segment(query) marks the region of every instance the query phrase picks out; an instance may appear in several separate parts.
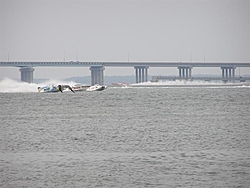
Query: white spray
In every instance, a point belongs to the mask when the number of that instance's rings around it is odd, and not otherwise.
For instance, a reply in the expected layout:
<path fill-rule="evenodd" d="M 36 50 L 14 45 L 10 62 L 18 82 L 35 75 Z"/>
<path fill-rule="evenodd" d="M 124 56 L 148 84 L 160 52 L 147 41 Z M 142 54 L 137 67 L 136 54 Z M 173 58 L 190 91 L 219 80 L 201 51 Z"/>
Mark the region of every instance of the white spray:
<path fill-rule="evenodd" d="M 75 82 L 67 82 L 59 80 L 51 80 L 41 83 L 38 84 L 34 83 L 28 83 L 14 80 L 7 78 L 2 79 L 4 80 L 0 80 L 0 91 L 1 93 L 5 92 L 9 93 L 13 93 L 34 92 L 38 92 L 38 87 L 42 87 L 53 83 L 54 84 L 70 85 L 71 86 L 75 84 Z"/>

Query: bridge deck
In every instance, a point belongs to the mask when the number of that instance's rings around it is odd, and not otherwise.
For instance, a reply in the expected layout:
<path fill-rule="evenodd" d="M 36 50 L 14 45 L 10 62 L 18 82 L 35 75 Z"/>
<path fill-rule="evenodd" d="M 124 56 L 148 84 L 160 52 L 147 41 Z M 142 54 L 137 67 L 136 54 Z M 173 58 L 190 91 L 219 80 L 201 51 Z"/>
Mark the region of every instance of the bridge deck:
<path fill-rule="evenodd" d="M 53 61 L 49 62 L 44 61 L 34 62 L 23 61 L 25 62 L 18 61 L 15 61 L 11 62 L 0 62 L 0 66 L 11 67 L 49 67 L 53 66 L 62 67 L 83 67 L 96 65 L 110 67 L 133 67 L 137 66 L 156 67 L 250 67 L 250 63 L 248 62 L 243 62 L 245 63 L 239 62 L 159 62 L 155 61 L 149 62 L 124 62 L 120 61 L 112 62 L 82 62 L 78 61 L 74 62 L 73 61 L 69 62 L 57 62 Z"/>

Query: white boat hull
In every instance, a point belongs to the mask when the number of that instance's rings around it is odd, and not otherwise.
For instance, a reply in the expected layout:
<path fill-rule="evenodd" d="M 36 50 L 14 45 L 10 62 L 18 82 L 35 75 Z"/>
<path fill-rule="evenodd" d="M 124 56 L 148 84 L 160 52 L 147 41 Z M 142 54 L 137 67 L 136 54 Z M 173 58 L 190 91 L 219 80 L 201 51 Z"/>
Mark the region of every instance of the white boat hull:
<path fill-rule="evenodd" d="M 103 85 L 96 84 L 92 86 L 90 86 L 90 87 L 85 90 L 87 91 L 101 91 L 107 89 L 107 86 Z"/>

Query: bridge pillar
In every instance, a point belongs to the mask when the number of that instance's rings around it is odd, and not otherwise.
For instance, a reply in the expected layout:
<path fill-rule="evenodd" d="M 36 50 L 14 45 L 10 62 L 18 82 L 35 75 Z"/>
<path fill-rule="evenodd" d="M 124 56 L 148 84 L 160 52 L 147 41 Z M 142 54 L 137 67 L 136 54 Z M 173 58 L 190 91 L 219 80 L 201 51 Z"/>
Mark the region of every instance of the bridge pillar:
<path fill-rule="evenodd" d="M 182 68 L 182 78 L 185 78 L 185 68 Z"/>
<path fill-rule="evenodd" d="M 225 75 L 224 71 L 225 69 L 221 67 L 222 71 L 222 76 L 224 79 Z"/>
<path fill-rule="evenodd" d="M 189 79 L 192 79 L 192 70 L 191 72 L 192 68 L 189 68 Z"/>
<path fill-rule="evenodd" d="M 136 66 L 134 67 L 135 71 L 136 83 L 147 82 L 148 80 L 148 67 L 144 66 Z"/>
<path fill-rule="evenodd" d="M 92 66 L 90 67 L 91 73 L 91 85 L 98 84 L 103 85 L 104 83 L 104 75 L 103 73 L 105 69 L 102 65 L 97 65 L 99 66 Z"/>
<path fill-rule="evenodd" d="M 21 72 L 21 81 L 29 83 L 33 83 L 33 74 L 34 68 L 32 67 L 23 67 L 18 70 Z"/>
<path fill-rule="evenodd" d="M 140 82 L 141 84 L 142 80 L 141 76 L 142 77 L 141 75 L 142 69 L 140 68 L 138 69 L 139 73 L 139 79 L 138 77 L 139 80 L 139 84 Z"/>
<path fill-rule="evenodd" d="M 192 78 L 192 73 L 191 75 L 192 71 L 191 72 L 192 67 L 190 66 L 184 66 L 186 67 L 181 66 L 183 67 L 178 67 L 179 71 L 179 79 L 186 79 L 187 80 Z"/>
<path fill-rule="evenodd" d="M 222 73 L 222 80 L 226 82 L 229 80 L 233 82 L 235 81 L 235 71 L 236 67 L 221 67 Z"/>

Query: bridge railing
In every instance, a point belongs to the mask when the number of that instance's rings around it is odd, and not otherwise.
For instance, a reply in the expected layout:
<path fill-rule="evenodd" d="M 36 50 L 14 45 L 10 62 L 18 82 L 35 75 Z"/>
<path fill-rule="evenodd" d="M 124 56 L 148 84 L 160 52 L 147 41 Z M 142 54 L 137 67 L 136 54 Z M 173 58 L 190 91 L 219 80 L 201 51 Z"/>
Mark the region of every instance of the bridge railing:
<path fill-rule="evenodd" d="M 25 61 L 9 61 L 5 62 L 0 62 L 0 66 L 7 66 L 22 67 L 26 66 L 30 67 L 31 66 L 35 67 L 42 66 L 73 66 L 71 67 L 77 66 L 79 67 L 84 66 L 99 65 L 113 67 L 129 67 L 138 66 L 159 67 L 180 67 L 184 66 L 193 67 L 250 67 L 250 63 L 237 62 L 231 63 L 233 62 L 205 62 L 207 63 L 201 62 L 179 62 L 155 61 L 147 62 L 149 61 L 140 62 L 135 61 L 131 62 L 116 61 L 106 61 L 92 62 L 72 61 L 66 61 L 68 62 L 60 61 L 29 61 L 31 62 Z"/>

